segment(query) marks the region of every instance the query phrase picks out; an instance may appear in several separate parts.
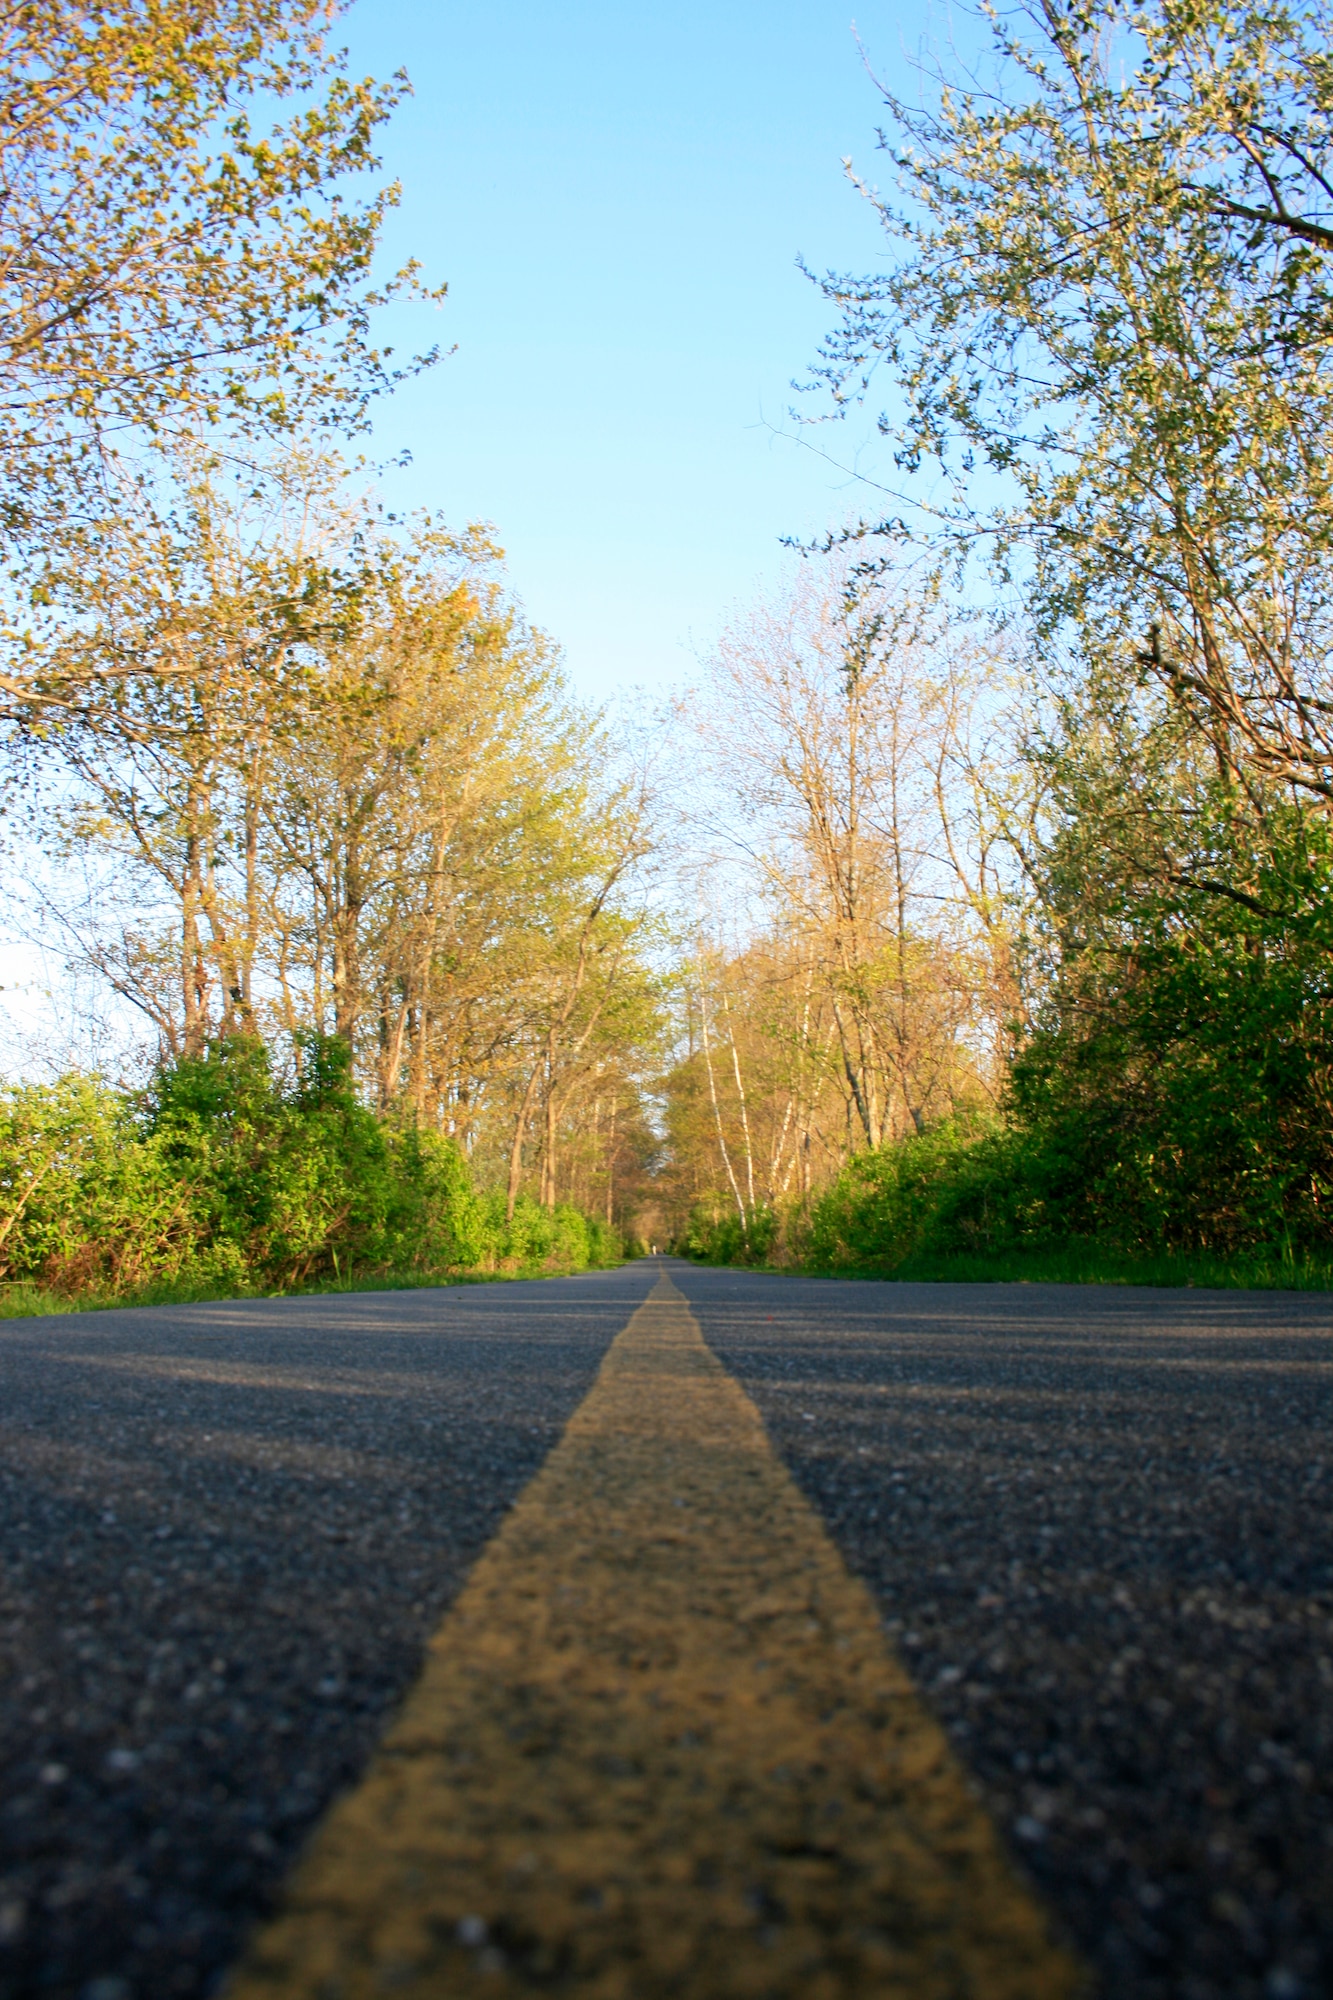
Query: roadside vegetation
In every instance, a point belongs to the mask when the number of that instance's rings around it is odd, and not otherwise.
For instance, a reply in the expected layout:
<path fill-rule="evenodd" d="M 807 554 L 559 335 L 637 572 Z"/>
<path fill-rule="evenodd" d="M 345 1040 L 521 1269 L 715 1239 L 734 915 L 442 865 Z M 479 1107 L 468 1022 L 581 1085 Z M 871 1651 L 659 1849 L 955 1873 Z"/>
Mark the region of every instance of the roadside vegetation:
<path fill-rule="evenodd" d="M 335 1038 L 303 1037 L 293 1080 L 284 1086 L 259 1038 L 234 1034 L 159 1069 L 146 1091 L 128 1093 L 87 1077 L 11 1090 L 0 1107 L 0 1175 L 5 1283 L 0 1306 L 8 1314 L 88 1304 L 191 1299 L 568 1271 L 621 1262 L 624 1252 L 619 1230 L 562 1202 L 546 1207 L 522 1193 L 508 1214 L 503 1187 L 479 1190 L 456 1143 L 437 1132 L 375 1116 L 353 1088 L 347 1044 Z"/>
<path fill-rule="evenodd" d="M 514 603 L 489 529 L 390 514 L 342 451 L 403 371 L 371 337 L 380 303 L 438 297 L 411 266 L 386 284 L 373 268 L 392 186 L 372 194 L 375 134 L 403 86 L 351 85 L 307 0 L 206 0 L 170 32 L 140 8 L 71 4 L 15 25 L 0 90 L 29 109 L 0 124 L 8 257 L 0 274 L 0 528 L 6 839 L 13 895 L 80 985 L 141 1025 L 110 1066 L 52 1064 L 0 1096 L 0 1284 L 11 1308 L 584 1268 L 668 1239 L 694 1257 L 833 1273 L 1333 1286 L 1333 195 L 1328 7 L 1048 5 L 1002 20 L 978 69 L 924 67 L 914 101 L 886 100 L 882 268 L 823 280 L 833 326 L 811 380 L 810 421 L 853 426 L 873 395 L 892 513 L 847 522 L 727 630 L 649 749 L 573 696 L 556 647 Z"/>
<path fill-rule="evenodd" d="M 413 266 L 386 280 L 376 250 L 396 187 L 374 188 L 376 135 L 406 86 L 352 82 L 315 0 L 204 0 L 169 19 L 133 0 L 97 8 L 73 0 L 14 20 L 0 53 L 4 257 L 0 274 L 0 552 L 5 583 L 0 649 L 10 914 L 36 916 L 95 1011 L 105 994 L 141 1032 L 113 1044 L 113 1078 L 45 1059 L 48 1081 L 13 1083 L 0 1098 L 0 1277 L 11 1306 L 579 1267 L 622 1255 L 623 1220 L 652 1151 L 641 1083 L 664 1023 L 643 875 L 648 839 L 643 775 L 567 688 L 556 649 L 504 594 L 499 552 L 482 530 L 393 519 L 335 448 L 367 425 L 374 398 L 436 357 L 390 363 L 372 328 L 387 299 L 437 301 Z"/>
<path fill-rule="evenodd" d="M 685 1052 L 668 1084 L 681 1242 L 696 1256 L 909 1276 L 1072 1276 L 1329 1285 L 1333 1258 L 1333 938 L 1331 592 L 1333 105 L 1327 9 L 1091 3 L 994 17 L 990 62 L 923 66 L 913 102 L 887 97 L 883 146 L 895 192 L 864 191 L 884 223 L 886 260 L 876 275 L 823 281 L 835 322 L 814 376 L 826 422 L 846 421 L 876 393 L 893 514 L 852 524 L 831 586 L 775 605 L 721 647 L 699 718 L 740 798 L 716 814 L 750 863 L 748 928 L 719 922 L 694 959 Z"/>
<path fill-rule="evenodd" d="M 60 712 L 35 696 L 12 744 L 17 799 L 66 866 L 62 929 L 78 965 L 143 1020 L 152 1056 L 118 1086 L 90 1073 L 9 1089 L 0 1105 L 0 1272 L 13 1303 L 37 1284 L 58 1299 L 110 1299 L 361 1280 L 574 1269 L 620 1259 L 625 1216 L 653 1155 L 643 1082 L 666 1023 L 642 867 L 650 848 L 643 779 L 567 691 L 553 649 L 502 596 L 489 544 L 419 524 L 390 535 L 326 462 L 284 459 L 236 510 L 191 473 L 170 538 L 139 540 L 130 514 L 115 525 L 128 546 L 48 654 L 56 684 L 79 694 Z"/>

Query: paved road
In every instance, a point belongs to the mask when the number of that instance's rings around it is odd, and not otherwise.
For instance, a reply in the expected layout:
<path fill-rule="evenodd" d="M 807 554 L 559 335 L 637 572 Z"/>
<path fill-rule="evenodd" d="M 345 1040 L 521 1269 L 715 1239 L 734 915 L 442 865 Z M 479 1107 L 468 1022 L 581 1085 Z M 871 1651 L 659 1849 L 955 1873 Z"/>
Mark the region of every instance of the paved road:
<path fill-rule="evenodd" d="M 420 1663 L 422 1644 L 473 1561 L 586 1392 L 607 1346 L 652 1281 L 634 1269 L 589 1279 L 101 1314 L 0 1324 L 4 1598 L 0 1622 L 0 1994 L 7 2000 L 166 2000 L 209 1993 L 321 1810 L 356 1772 Z"/>
<path fill-rule="evenodd" d="M 699 1271 L 681 1279 L 710 1343 L 758 1402 L 775 1443 L 878 1600 L 911 1668 L 983 1785 L 996 1815 L 1103 1978 L 1108 2000 L 1291 2000 L 1333 1993 L 1333 1301 L 1329 1297 L 1065 1287 L 832 1284 Z"/>
<path fill-rule="evenodd" d="M 860 1574 L 1022 1860 L 1101 1975 L 1107 2000 L 1310 2000 L 1333 1991 L 1333 1309 L 1328 1298 L 1025 1287 L 909 1287 L 780 1279 L 672 1266 L 713 1347 L 760 1406 L 777 1446 Z M 418 1665 L 422 1642 L 509 1505 L 541 1462 L 654 1274 L 636 1267 L 587 1279 L 0 1324 L 4 1589 L 0 1610 L 0 1990 L 3 2000 L 141 2000 L 209 1994 L 321 1808 L 355 1773 Z"/>
<path fill-rule="evenodd" d="M 610 1347 L 594 1387 L 474 1568 L 431 1642 L 424 1671 L 358 1783 L 329 1813 L 283 1891 L 280 1916 L 260 1927 L 226 2000 L 469 2000 L 528 2000 L 533 1991 L 626 2000 L 1088 2000 L 1083 1968 L 1061 1943 L 887 1639 L 877 1606 L 774 1451 L 755 1404 L 709 1349 L 683 1295 L 665 1274 Z"/>

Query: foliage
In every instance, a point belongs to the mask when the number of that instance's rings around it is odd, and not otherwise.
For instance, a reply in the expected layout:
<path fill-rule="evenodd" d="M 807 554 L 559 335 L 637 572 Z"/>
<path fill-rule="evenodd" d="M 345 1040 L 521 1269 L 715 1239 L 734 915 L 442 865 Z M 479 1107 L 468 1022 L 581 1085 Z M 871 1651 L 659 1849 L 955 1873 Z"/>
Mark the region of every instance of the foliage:
<path fill-rule="evenodd" d="M 913 1134 L 893 1146 L 854 1156 L 810 1205 L 791 1232 L 793 1252 L 811 1269 L 893 1272 L 913 1259 L 949 1251 L 990 1251 L 1015 1240 L 1045 1233 L 1046 1205 L 1031 1185 L 1031 1175 L 1015 1174 L 1014 1145 L 1000 1129 L 974 1131 L 950 1121 L 921 1134 Z"/>
<path fill-rule="evenodd" d="M 872 1149 L 971 1107 L 995 1103 L 1019 995 L 1015 985 L 1012 931 L 1017 901 L 1014 829 L 1031 817 L 1034 772 L 1014 757 L 1015 712 L 1005 651 L 904 581 L 857 587 L 842 564 L 807 565 L 791 587 L 727 629 L 692 717 L 711 782 L 697 816 L 703 836 L 745 856 L 740 886 L 749 905 L 738 942 L 724 946 L 728 917 L 701 928 L 685 966 L 680 1048 L 664 1081 L 670 1154 L 663 1176 L 678 1233 L 717 1248 L 726 1232 L 718 1204 L 732 1212 L 737 1243 L 749 1245 L 766 1210 L 782 1214 L 826 1182 L 856 1145 Z"/>
<path fill-rule="evenodd" d="M 858 587 L 839 569 L 808 567 L 792 589 L 730 626 L 713 660 L 695 725 L 714 778 L 713 822 L 749 858 L 753 889 L 768 918 L 771 968 L 780 957 L 806 1037 L 828 1046 L 822 1068 L 836 1075 L 863 1143 L 875 1147 L 984 1085 L 1013 999 L 1006 976 L 1006 870 L 976 737 L 1004 738 L 1003 658 L 923 594 L 885 583 Z M 709 983 L 726 1009 L 726 980 L 710 981 L 702 970 L 694 983 L 705 1057 Z"/>
<path fill-rule="evenodd" d="M 870 278 L 829 278 L 824 289 L 840 315 L 820 369 L 841 409 L 863 396 L 882 365 L 903 399 L 881 418 L 903 474 L 930 468 L 930 494 L 906 516 L 961 557 L 990 535 L 1002 574 L 1020 581 L 1039 633 L 1168 688 L 1223 761 L 1239 760 L 1333 798 L 1328 668 L 1333 620 L 1333 378 L 1331 17 L 1325 0 L 1289 6 L 1201 0 L 1052 0 L 1014 14 L 990 11 L 995 75 L 926 74 L 920 107 L 888 95 L 890 151 L 903 199 L 873 196 L 892 244 L 889 266 Z M 867 525 L 896 542 L 903 518 Z"/>
<path fill-rule="evenodd" d="M 760 1205 L 748 1212 L 743 1223 L 738 1215 L 716 1204 L 701 1202 L 692 1207 L 685 1229 L 676 1247 L 684 1254 L 702 1262 L 721 1265 L 764 1266 L 772 1260 L 779 1242 L 781 1223 L 778 1212 L 766 1205 Z"/>
<path fill-rule="evenodd" d="M 1020 606 L 1034 694 L 1008 748 L 1028 811 L 994 813 L 1007 785 L 984 779 L 988 835 L 1021 866 L 1022 892 L 966 898 L 1014 1036 L 989 1116 L 979 1095 L 922 1103 L 916 1129 L 848 1131 L 838 1170 L 784 1209 L 779 1244 L 811 1269 L 905 1271 L 1185 1261 L 1266 1270 L 1329 1270 L 1333 1148 L 1333 988 L 1330 984 L 1333 569 L 1333 288 L 1333 73 L 1327 0 L 1273 7 L 1206 0 L 1047 0 L 1011 15 L 988 10 L 992 73 L 925 65 L 918 103 L 887 95 L 898 198 L 870 191 L 891 255 L 876 275 L 825 280 L 839 319 L 817 369 L 839 415 L 891 379 L 879 427 L 894 449 L 904 512 L 848 531 L 861 603 L 915 537 L 934 547 L 937 584 L 988 547 L 1006 611 Z M 928 710 L 894 692 L 861 790 L 895 784 L 897 744 Z M 889 992 L 865 996 L 877 1034 L 895 1024 Z M 786 721 L 788 764 L 804 755 L 802 716 Z M 1008 933 L 987 930 L 987 910 L 1002 906 Z M 695 1230 L 701 1254 L 722 1237 Z"/>
<path fill-rule="evenodd" d="M 1036 863 L 1025 972 L 1035 998 L 1029 1026 L 1017 1043 L 999 1116 L 946 1119 L 895 1144 L 853 1155 L 828 1185 L 783 1214 L 784 1253 L 812 1270 L 968 1276 L 1166 1268 L 1269 1271 L 1268 1282 L 1333 1268 L 1333 828 L 1288 788 L 1241 786 L 1221 776 L 1177 714 L 1119 708 L 1110 700 L 1091 713 L 1068 717 L 1065 736 L 1047 751 L 1051 829 Z M 693 1254 L 735 1257 L 719 1231 L 692 1231 Z"/>
<path fill-rule="evenodd" d="M 907 1271 L 941 1259 L 1087 1251 L 1131 1260 L 1172 1255 L 1329 1265 L 1333 1242 L 1333 989 L 1329 980 L 1333 845 L 1327 827 L 1290 800 L 1270 800 L 1260 820 L 1248 801 L 1213 784 L 1194 792 L 1170 854 L 1125 856 L 1126 814 L 1071 819 L 1047 859 L 1045 922 L 1063 927 L 1061 956 L 1044 1003 L 1012 1066 L 1006 1123 L 977 1131 L 947 1123 L 893 1147 L 855 1157 L 809 1208 L 795 1237 L 797 1254 L 813 1269 Z M 1130 819 L 1142 845 L 1160 837 L 1161 825 Z"/>
<path fill-rule="evenodd" d="M 1124 785 L 1121 754 L 1085 755 L 1065 781 L 1065 815 L 1042 863 L 1039 924 L 1048 966 L 1045 997 L 1011 1076 L 1012 1115 L 1083 1192 L 1067 1209 L 1072 1227 L 1107 1239 L 1227 1253 L 1260 1244 L 1326 1247 L 1333 1218 L 1333 985 L 1329 984 L 1333 829 L 1288 793 L 1241 789 L 1170 755 L 1170 729 L 1137 737 L 1132 747 L 1138 785 Z"/>
<path fill-rule="evenodd" d="M 107 501 L 106 480 L 146 441 L 247 437 L 312 423 L 354 430 L 372 393 L 396 379 L 387 354 L 370 344 L 370 311 L 396 292 L 417 290 L 414 266 L 375 290 L 369 268 L 395 187 L 350 200 L 343 184 L 376 169 L 375 133 L 407 86 L 402 76 L 386 87 L 346 77 L 345 58 L 325 41 L 331 11 L 319 0 L 190 0 L 166 8 L 151 0 L 58 0 L 8 10 L 0 37 L 0 182 L 4 254 L 0 262 L 0 540 L 35 559 L 37 593 L 57 529 L 100 521 Z M 21 656 L 3 685 L 12 694 L 27 686 Z"/>
<path fill-rule="evenodd" d="M 9 1284 L 40 1284 L 65 1294 L 129 1294 L 155 1282 L 239 1290 L 287 1288 L 321 1278 L 374 1274 L 429 1280 L 465 1272 L 566 1270 L 620 1261 L 617 1232 L 563 1204 L 546 1209 L 524 1196 L 507 1223 L 503 1195 L 479 1191 L 458 1148 L 446 1138 L 376 1116 L 359 1101 L 351 1084 L 348 1049 L 339 1039 L 306 1035 L 292 1079 L 279 1079 L 261 1041 L 233 1033 L 163 1068 L 148 1091 L 135 1096 L 86 1077 L 8 1088 L 0 1102 L 0 1269 Z"/>
<path fill-rule="evenodd" d="M 87 908 L 65 907 L 66 933 L 172 1056 L 193 1056 L 219 1032 L 278 1040 L 333 1031 L 350 1048 L 358 1090 L 383 1115 L 454 1135 L 489 1179 L 505 1177 L 511 1214 L 528 1179 L 548 1208 L 570 1193 L 610 1214 L 632 1198 L 646 1139 L 640 1076 L 661 1032 L 661 1007 L 644 952 L 652 929 L 635 881 L 650 844 L 642 786 L 594 714 L 572 698 L 552 642 L 529 626 L 501 587 L 497 548 L 476 529 L 455 534 L 430 519 L 389 522 L 330 459 L 292 452 L 238 491 L 187 460 L 176 510 L 127 510 L 80 585 L 80 618 L 50 651 L 51 683 L 81 689 L 80 706 L 58 713 L 35 699 L 21 747 L 39 840 L 59 839 L 75 880 L 86 870 L 100 885 Z"/>
<path fill-rule="evenodd" d="M 1333 385 L 1331 0 L 1225 8 L 1219 0 L 1051 0 L 990 22 L 994 76 L 928 75 L 921 105 L 889 98 L 900 205 L 874 194 L 893 257 L 875 277 L 827 280 L 840 319 L 821 366 L 839 411 L 888 371 L 897 397 L 880 421 L 917 501 L 723 635 L 694 713 L 703 879 L 743 853 L 733 907 L 703 919 L 673 974 L 646 896 L 655 804 L 647 770 L 570 694 L 556 649 L 507 596 L 488 533 L 386 517 L 309 437 L 357 424 L 396 371 L 370 344 L 370 262 L 391 191 L 344 203 L 400 88 L 348 82 L 313 0 L 192 0 L 169 16 L 145 0 L 20 11 L 1 34 L 0 535 L 20 604 L 0 692 L 39 839 L 91 882 L 86 908 L 60 912 L 75 953 L 141 1015 L 161 1055 L 153 1086 L 137 1098 L 84 1076 L 6 1092 L 0 1124 L 0 1262 L 10 1283 L 119 1295 L 151 1283 L 245 1287 L 578 1265 L 619 1254 L 613 1216 L 709 1259 L 839 1270 L 1178 1268 L 1325 1269 L 1333 1188 Z M 943 594 L 984 546 L 1017 620 L 986 638 Z M 909 591 L 901 544 L 923 528 L 939 559 Z"/>

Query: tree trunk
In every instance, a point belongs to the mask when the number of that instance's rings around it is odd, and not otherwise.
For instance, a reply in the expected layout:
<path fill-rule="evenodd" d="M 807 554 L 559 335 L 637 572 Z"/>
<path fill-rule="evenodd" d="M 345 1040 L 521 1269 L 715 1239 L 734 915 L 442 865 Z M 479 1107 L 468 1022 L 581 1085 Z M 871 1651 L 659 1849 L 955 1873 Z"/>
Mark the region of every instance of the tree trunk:
<path fill-rule="evenodd" d="M 613 1186 L 615 1159 L 615 1140 L 617 1109 L 617 1100 L 614 1096 L 611 1103 L 607 1149 L 607 1175 L 606 1220 L 610 1227 L 613 1219 Z"/>
<path fill-rule="evenodd" d="M 721 1156 L 736 1203 L 744 1237 L 748 1238 L 748 1220 L 745 1206 L 726 1144 L 712 1064 L 705 1001 L 701 984 L 700 997 L 701 1037 L 710 1097 Z"/>
<path fill-rule="evenodd" d="M 522 1173 L 522 1150 L 528 1122 L 540 1082 L 542 1064 L 533 1067 L 517 1116 L 509 1163 L 506 1209 L 506 1223 L 512 1224 Z"/>
<path fill-rule="evenodd" d="M 545 1106 L 545 1140 L 543 1160 L 542 1196 L 543 1205 L 552 1212 L 556 1204 L 557 1105 L 554 1072 L 554 1048 L 548 1043 Z"/>

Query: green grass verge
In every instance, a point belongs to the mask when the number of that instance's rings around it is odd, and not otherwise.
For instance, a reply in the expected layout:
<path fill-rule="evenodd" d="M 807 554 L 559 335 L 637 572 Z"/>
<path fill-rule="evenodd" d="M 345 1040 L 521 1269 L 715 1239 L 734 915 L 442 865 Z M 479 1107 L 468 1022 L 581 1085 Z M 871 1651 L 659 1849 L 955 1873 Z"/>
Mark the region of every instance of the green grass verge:
<path fill-rule="evenodd" d="M 992 1253 L 944 1253 L 912 1257 L 894 1267 L 846 1267 L 833 1272 L 792 1266 L 750 1266 L 776 1274 L 901 1282 L 952 1283 L 1014 1283 L 1333 1292 L 1333 1260 L 1293 1257 L 1278 1251 L 1223 1257 L 1200 1253 L 1122 1253 L 1090 1243 L 1069 1244 Z"/>
<path fill-rule="evenodd" d="M 518 1281 L 583 1274 L 578 1270 L 556 1271 L 540 1266 L 490 1272 L 440 1273 L 365 1273 L 312 1281 L 287 1287 L 205 1286 L 162 1281 L 114 1293 L 88 1292 L 71 1295 L 30 1283 L 0 1283 L 0 1320 L 130 1308 L 386 1291 L 399 1291 Z"/>

